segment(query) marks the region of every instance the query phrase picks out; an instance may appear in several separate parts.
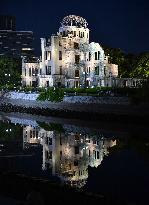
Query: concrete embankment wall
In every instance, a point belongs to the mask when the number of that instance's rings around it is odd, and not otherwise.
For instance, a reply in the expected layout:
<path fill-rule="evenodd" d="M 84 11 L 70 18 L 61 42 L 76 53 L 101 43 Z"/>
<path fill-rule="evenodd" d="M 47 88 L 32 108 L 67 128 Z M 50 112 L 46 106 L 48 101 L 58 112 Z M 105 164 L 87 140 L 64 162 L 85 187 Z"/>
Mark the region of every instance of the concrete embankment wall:
<path fill-rule="evenodd" d="M 112 104 L 129 105 L 130 103 L 129 98 L 125 97 L 111 97 L 113 96 L 107 97 L 102 97 L 84 96 L 64 96 L 63 102 L 66 103 L 70 103 L 90 104 Z M 14 92 L 10 92 L 6 94 L 5 93 L 4 97 L 13 100 L 17 100 L 32 101 L 30 102 L 34 104 L 33 101 L 35 101 L 40 102 L 36 100 L 38 99 L 39 94 L 35 93 L 27 93 L 21 92 L 23 93 Z M 42 102 L 43 106 L 45 104 L 46 106 L 47 102 Z"/>

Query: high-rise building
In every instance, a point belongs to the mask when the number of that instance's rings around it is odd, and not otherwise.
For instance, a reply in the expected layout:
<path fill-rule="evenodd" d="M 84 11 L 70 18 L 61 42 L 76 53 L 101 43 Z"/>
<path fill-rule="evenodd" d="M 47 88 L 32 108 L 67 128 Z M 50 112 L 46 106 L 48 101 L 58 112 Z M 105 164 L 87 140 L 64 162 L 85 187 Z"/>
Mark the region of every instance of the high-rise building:
<path fill-rule="evenodd" d="M 25 56 L 29 57 L 33 56 L 34 51 L 33 46 L 33 32 L 31 31 L 16 31 L 15 28 L 16 28 L 15 23 L 15 17 L 9 16 L 0 16 L 0 56 L 14 57 L 18 57 Z"/>
<path fill-rule="evenodd" d="M 0 15 L 0 30 L 10 30 L 15 31 L 16 29 L 16 20 L 15 16 L 10 16 Z"/>

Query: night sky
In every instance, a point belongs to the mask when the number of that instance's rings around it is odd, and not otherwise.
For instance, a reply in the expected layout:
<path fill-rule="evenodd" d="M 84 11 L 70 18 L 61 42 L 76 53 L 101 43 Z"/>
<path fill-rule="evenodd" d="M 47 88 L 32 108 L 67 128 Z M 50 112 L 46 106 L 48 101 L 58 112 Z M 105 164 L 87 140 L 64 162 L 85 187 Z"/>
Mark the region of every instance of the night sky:
<path fill-rule="evenodd" d="M 0 0 L 0 14 L 8 15 L 12 15 L 16 16 L 17 30 L 30 30 L 34 32 L 35 40 L 36 43 L 35 48 L 38 49 L 38 54 L 40 50 L 40 37 L 47 37 L 54 33 L 56 34 L 60 25 L 60 21 L 62 20 L 64 16 L 72 14 L 81 16 L 86 19 L 89 25 L 90 33 L 90 41 L 94 41 L 111 47 L 120 48 L 126 52 L 137 53 L 143 52 L 149 50 L 149 0 L 95 0 L 53 0 Z"/>

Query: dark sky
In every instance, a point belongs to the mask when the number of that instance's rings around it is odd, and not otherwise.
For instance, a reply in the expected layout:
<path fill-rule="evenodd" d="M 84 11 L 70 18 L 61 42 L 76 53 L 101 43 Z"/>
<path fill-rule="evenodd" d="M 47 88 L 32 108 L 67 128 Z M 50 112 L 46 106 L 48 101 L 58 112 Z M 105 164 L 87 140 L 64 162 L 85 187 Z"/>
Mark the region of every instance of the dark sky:
<path fill-rule="evenodd" d="M 120 48 L 127 52 L 137 53 L 149 50 L 149 0 L 89 0 L 91 1 L 85 0 L 0 0 L 0 14 L 8 14 L 16 16 L 17 24 L 17 30 L 33 30 L 36 40 L 36 48 L 40 49 L 40 37 L 47 37 L 52 34 L 57 32 L 60 25 L 60 22 L 64 16 L 71 14 L 79 15 L 80 16 L 85 17 L 89 24 L 90 34 L 90 41 L 93 41 L 113 47 Z"/>

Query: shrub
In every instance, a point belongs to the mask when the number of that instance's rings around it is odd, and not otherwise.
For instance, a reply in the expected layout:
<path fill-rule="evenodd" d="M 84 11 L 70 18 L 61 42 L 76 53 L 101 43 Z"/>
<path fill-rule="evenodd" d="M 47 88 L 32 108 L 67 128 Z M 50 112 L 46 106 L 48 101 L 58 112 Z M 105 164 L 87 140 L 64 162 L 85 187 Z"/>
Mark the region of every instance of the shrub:
<path fill-rule="evenodd" d="M 51 88 L 47 90 L 47 97 L 49 101 L 54 102 L 59 102 L 63 100 L 64 94 L 63 90 L 60 88 Z"/>
<path fill-rule="evenodd" d="M 40 93 L 37 99 L 38 100 L 44 101 L 47 100 L 53 102 L 58 102 L 62 101 L 64 96 L 64 92 L 63 89 L 57 88 L 49 88 L 43 92 Z"/>
<path fill-rule="evenodd" d="M 47 93 L 45 92 L 41 92 L 38 97 L 37 100 L 42 101 L 48 100 L 47 99 Z"/>

